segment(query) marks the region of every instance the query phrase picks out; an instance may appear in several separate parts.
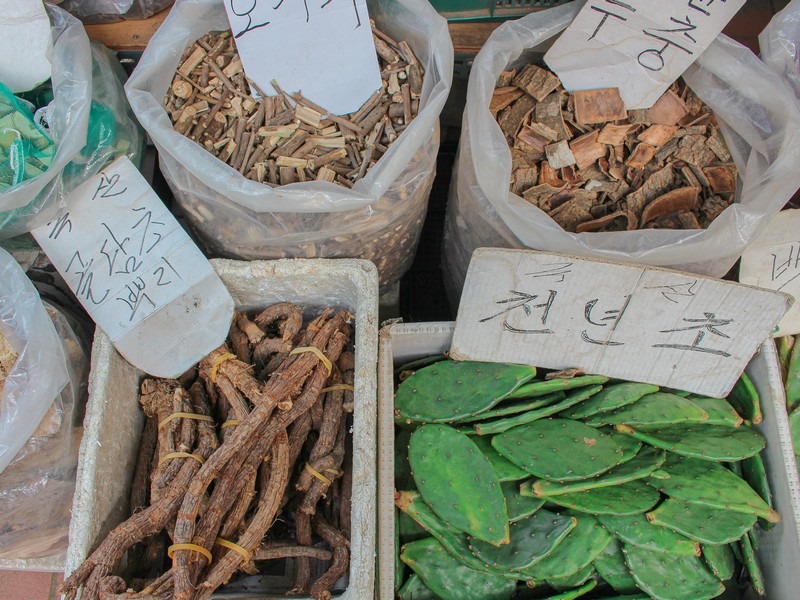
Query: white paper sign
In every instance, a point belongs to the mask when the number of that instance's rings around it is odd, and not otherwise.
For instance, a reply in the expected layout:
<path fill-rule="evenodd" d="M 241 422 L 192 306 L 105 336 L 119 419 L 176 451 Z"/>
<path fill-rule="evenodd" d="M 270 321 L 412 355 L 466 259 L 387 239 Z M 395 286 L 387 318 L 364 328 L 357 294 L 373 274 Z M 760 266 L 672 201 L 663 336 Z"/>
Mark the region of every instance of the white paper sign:
<path fill-rule="evenodd" d="M 764 231 L 747 248 L 741 258 L 739 279 L 742 283 L 780 291 L 790 294 L 796 299 L 800 296 L 800 209 L 783 210 L 775 215 Z M 773 334 L 776 337 L 800 333 L 800 303 L 796 302 L 781 320 Z"/>
<path fill-rule="evenodd" d="M 72 192 L 67 200 L 68 208 L 47 224 L 33 230 L 32 234 L 90 315 L 128 361 L 149 374 L 162 377 L 177 377 L 221 344 L 226 337 L 233 314 L 234 301 L 210 264 L 127 157 L 122 157 Z"/>
<path fill-rule="evenodd" d="M 341 115 L 356 111 L 382 84 L 367 8 L 365 0 L 305 0 L 301 2 L 288 0 L 223 0 L 246 74 L 265 94 L 274 94 L 270 81 L 275 80 L 286 93 L 301 91 L 305 97 L 334 114 Z"/>
<path fill-rule="evenodd" d="M 479 249 L 473 254 L 461 299 L 451 351 L 452 358 L 530 364 L 552 369 L 579 368 L 589 373 L 677 388 L 711 396 L 726 396 L 755 352 L 793 302 L 789 295 L 677 271 L 599 261 L 543 252 L 488 249 Z"/>
<path fill-rule="evenodd" d="M 543 60 L 559 76 L 567 91 L 617 87 L 628 109 L 650 108 L 666 90 L 711 43 L 740 8 L 745 4 L 745 0 L 661 0 L 654 2 L 647 0 L 590 0 L 546 54 Z"/>
<path fill-rule="evenodd" d="M 0 37 L 3 41 L 0 56 L 0 81 L 16 93 L 28 91 L 51 77 L 51 65 L 47 55 L 52 47 L 50 22 L 45 10 L 42 0 L 0 0 Z"/>

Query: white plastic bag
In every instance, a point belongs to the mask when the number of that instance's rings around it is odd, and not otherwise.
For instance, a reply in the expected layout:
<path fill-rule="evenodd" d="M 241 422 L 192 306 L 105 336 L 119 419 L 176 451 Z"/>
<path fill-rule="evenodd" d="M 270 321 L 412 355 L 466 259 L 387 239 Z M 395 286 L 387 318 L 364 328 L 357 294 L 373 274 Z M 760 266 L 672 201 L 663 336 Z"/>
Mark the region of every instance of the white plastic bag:
<path fill-rule="evenodd" d="M 706 230 L 651 230 L 574 234 L 565 231 L 545 213 L 509 191 L 511 164 L 509 145 L 487 108 L 499 73 L 542 52 L 572 20 L 584 3 L 575 2 L 507 22 L 494 32 L 475 59 L 470 76 L 458 158 L 453 172 L 444 241 L 444 275 L 451 303 L 458 299 L 471 255 L 476 247 L 529 248 L 676 268 L 713 276 L 722 276 L 730 269 L 747 245 L 800 186 L 800 111 L 784 83 L 748 49 L 721 34 L 683 75 L 689 86 L 715 113 L 740 174 L 735 203 L 724 210 Z"/>
<path fill-rule="evenodd" d="M 425 0 L 377 0 L 369 3 L 370 14 L 382 29 L 397 40 L 407 40 L 426 69 L 419 114 L 364 179 L 356 183 L 352 190 L 332 183 L 318 181 L 292 184 L 274 188 L 249 180 L 186 137 L 174 131 L 164 107 L 164 98 L 185 47 L 209 31 L 229 29 L 223 4 L 215 0 L 185 0 L 177 4 L 152 39 L 125 87 L 133 110 L 159 150 L 161 169 L 176 199 L 207 246 L 216 254 L 247 259 L 271 259 L 285 257 L 354 257 L 371 259 L 378 267 L 383 291 L 400 279 L 413 260 L 427 206 L 427 201 L 435 171 L 438 146 L 438 119 L 452 84 L 453 50 L 446 23 Z"/>
<path fill-rule="evenodd" d="M 775 15 L 759 36 L 759 44 L 762 60 L 777 73 L 783 76 L 792 88 L 796 96 L 800 99 L 800 0 L 792 0 L 786 7 Z"/>
<path fill-rule="evenodd" d="M 59 336 L 43 304 L 39 294 L 13 257 L 0 248 L 0 331 L 18 354 L 18 359 L 7 377 L 0 400 L 0 474 L 25 444 L 55 400 L 69 380 L 64 350 Z"/>

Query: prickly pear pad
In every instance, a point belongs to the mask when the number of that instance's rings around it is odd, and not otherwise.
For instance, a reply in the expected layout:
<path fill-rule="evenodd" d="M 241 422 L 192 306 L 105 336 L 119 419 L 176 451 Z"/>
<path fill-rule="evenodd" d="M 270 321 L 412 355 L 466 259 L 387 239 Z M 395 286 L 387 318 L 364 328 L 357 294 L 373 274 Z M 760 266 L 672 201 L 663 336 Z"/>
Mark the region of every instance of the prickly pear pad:
<path fill-rule="evenodd" d="M 664 449 L 676 454 L 712 461 L 738 461 L 758 454 L 766 446 L 766 441 L 762 435 L 750 428 L 733 428 L 715 425 L 687 424 L 655 428 L 648 427 L 635 429 L 626 425 L 618 425 L 616 429 L 652 446 Z"/>
<path fill-rule="evenodd" d="M 657 490 L 645 484 L 640 480 L 615 486 L 593 489 L 579 492 L 548 497 L 548 501 L 568 508 L 595 515 L 607 514 L 612 515 L 629 515 L 646 512 L 652 508 L 658 503 L 660 496 Z"/>
<path fill-rule="evenodd" d="M 642 549 L 630 544 L 625 544 L 623 552 L 632 575 L 640 588 L 657 600 L 679 600 L 683 599 L 706 600 L 717 597 L 724 591 L 724 587 L 719 580 L 710 573 L 700 558 L 693 556 L 682 556 Z"/>
<path fill-rule="evenodd" d="M 645 395 L 659 391 L 659 387 L 655 385 L 631 382 L 625 382 L 606 386 L 603 391 L 593 396 L 582 403 L 565 412 L 564 416 L 576 419 L 583 419 L 598 414 L 621 408 L 637 401 Z"/>
<path fill-rule="evenodd" d="M 632 544 L 644 549 L 679 555 L 700 556 L 700 544 L 686 537 L 667 528 L 652 524 L 642 513 L 637 515 L 625 516 L 599 515 L 597 518 L 604 527 L 625 544 Z"/>
<path fill-rule="evenodd" d="M 660 504 L 657 509 L 647 514 L 647 518 L 651 523 L 669 528 L 699 542 L 710 544 L 723 544 L 733 542 L 740 538 L 753 527 L 757 519 L 756 515 L 726 510 L 721 510 L 692 502 L 685 502 L 669 498 Z"/>
<path fill-rule="evenodd" d="M 507 510 L 498 479 L 489 461 L 469 438 L 447 425 L 431 424 L 421 426 L 412 434 L 409 444 L 409 460 L 414 480 L 422 497 L 445 522 L 477 538 L 495 545 L 507 544 L 509 540 L 509 527 Z"/>

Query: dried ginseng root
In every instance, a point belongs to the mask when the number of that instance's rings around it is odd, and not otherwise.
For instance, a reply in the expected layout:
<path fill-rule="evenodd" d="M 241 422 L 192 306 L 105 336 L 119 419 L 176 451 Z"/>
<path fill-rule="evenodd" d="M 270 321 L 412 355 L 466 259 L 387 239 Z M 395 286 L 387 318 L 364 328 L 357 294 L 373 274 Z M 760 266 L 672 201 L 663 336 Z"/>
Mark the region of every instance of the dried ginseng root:
<path fill-rule="evenodd" d="M 269 593 L 299 593 L 327 600 L 336 583 L 349 570 L 351 436 L 354 366 L 349 313 L 327 310 L 304 326 L 301 308 L 283 302 L 250 317 L 236 314 L 227 343 L 213 352 L 180 381 L 147 379 L 141 383 L 140 403 L 146 417 L 131 493 L 132 517 L 115 528 L 80 567 L 60 586 L 65 597 L 72 600 L 83 585 L 83 600 L 148 599 L 205 600 L 239 573 L 254 574 L 281 569 L 295 574 L 293 589 L 265 590 Z M 127 553 L 127 573 L 119 570 Z"/>
<path fill-rule="evenodd" d="M 520 69 L 502 72 L 489 105 L 511 148 L 512 166 L 510 190 L 545 212 L 568 232 L 619 231 L 647 228 L 688 229 L 706 228 L 734 199 L 738 173 L 711 109 L 680 79 L 649 109 L 627 110 L 616 87 L 567 93 L 554 73 L 528 63 Z"/>
<path fill-rule="evenodd" d="M 307 181 L 322 180 L 350 187 L 365 175 L 414 118 L 418 114 L 424 71 L 407 42 L 397 42 L 376 28 L 373 22 L 373 34 L 380 66 L 383 86 L 356 112 L 343 116 L 334 115 L 297 93 L 287 94 L 273 81 L 277 96 L 268 96 L 247 79 L 230 31 L 208 33 L 186 50 L 164 101 L 175 130 L 200 144 L 215 156 L 249 179 L 274 186 Z M 250 85 L 259 94 L 260 102 L 250 95 Z"/>

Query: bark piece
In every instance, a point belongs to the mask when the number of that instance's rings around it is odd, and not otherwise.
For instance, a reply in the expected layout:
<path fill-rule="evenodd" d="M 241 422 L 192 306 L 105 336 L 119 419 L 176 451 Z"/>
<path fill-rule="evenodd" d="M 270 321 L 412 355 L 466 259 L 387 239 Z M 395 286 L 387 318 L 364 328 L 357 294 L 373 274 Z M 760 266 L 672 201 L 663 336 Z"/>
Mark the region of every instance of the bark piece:
<path fill-rule="evenodd" d="M 562 192 L 570 197 L 556 208 L 549 212 L 549 216 L 567 231 L 574 232 L 579 224 L 593 220 L 590 210 L 598 195 L 584 190 L 574 190 L 569 192 Z"/>
<path fill-rule="evenodd" d="M 643 226 L 652 221 L 668 214 L 687 211 L 694 209 L 698 200 L 699 188 L 687 187 L 672 190 L 650 202 L 642 213 L 641 222 Z"/>
<path fill-rule="evenodd" d="M 576 164 L 576 159 L 567 141 L 561 141 L 554 144 L 551 144 L 545 147 L 545 151 L 548 162 L 553 169 L 560 169 L 560 168 Z"/>
<path fill-rule="evenodd" d="M 605 156 L 605 148 L 603 144 L 598 142 L 599 131 L 593 131 L 571 141 L 569 146 L 574 156 L 576 164 L 582 169 L 586 167 Z"/>
<path fill-rule="evenodd" d="M 722 162 L 727 162 L 731 160 L 731 154 L 718 128 L 714 128 L 712 134 L 706 142 L 706 144 Z"/>
<path fill-rule="evenodd" d="M 626 162 L 627 166 L 635 169 L 642 168 L 650 162 L 655 157 L 655 148 L 647 143 L 640 143 L 635 148 L 633 152 Z"/>
<path fill-rule="evenodd" d="M 549 71 L 532 64 L 527 64 L 523 68 L 512 80 L 513 85 L 523 90 L 532 96 L 538 101 L 541 101 L 559 87 L 560 83 L 559 79 Z"/>
<path fill-rule="evenodd" d="M 618 145 L 624 141 L 631 130 L 633 126 L 629 124 L 621 124 L 607 123 L 599 133 L 597 141 L 600 143 L 614 146 Z"/>
<path fill-rule="evenodd" d="M 552 167 L 548 161 L 543 161 L 540 166 L 539 183 L 542 184 L 548 184 L 559 188 L 564 186 L 567 184 L 559 177 L 559 173 Z"/>
<path fill-rule="evenodd" d="M 736 174 L 730 166 L 726 165 L 708 167 L 701 170 L 706 177 L 711 189 L 715 194 L 722 193 L 732 193 L 736 191 Z"/>
<path fill-rule="evenodd" d="M 603 217 L 581 223 L 576 228 L 576 233 L 591 232 L 602 231 L 609 227 L 613 223 L 619 219 L 625 219 L 627 225 L 628 217 L 628 213 L 625 211 L 616 211 Z"/>
<path fill-rule="evenodd" d="M 699 135 L 688 135 L 680 139 L 679 145 L 679 149 L 675 154 L 675 158 L 700 167 L 705 167 L 712 163 L 716 158 L 715 153 L 707 146 L 705 136 Z"/>
<path fill-rule="evenodd" d="M 575 116 L 578 123 L 585 124 L 593 124 L 619 120 L 627 118 L 626 108 L 617 88 L 605 88 L 594 90 L 577 90 L 573 93 L 575 101 Z"/>
<path fill-rule="evenodd" d="M 641 142 L 649 144 L 657 149 L 660 148 L 669 141 L 678 129 L 678 126 L 661 125 L 657 124 L 649 127 L 638 135 L 637 139 Z"/>
<path fill-rule="evenodd" d="M 524 95 L 517 100 L 502 112 L 499 121 L 501 129 L 508 139 L 513 140 L 517 133 L 525 118 L 536 105 L 536 101 L 528 95 Z"/>
<path fill-rule="evenodd" d="M 683 118 L 689 114 L 689 110 L 683 100 L 671 90 L 667 90 L 656 102 L 651 108 L 647 110 L 647 119 L 649 123 L 671 126 L 677 125 Z"/>
<path fill-rule="evenodd" d="M 505 108 L 520 98 L 524 93 L 523 91 L 510 85 L 509 87 L 501 88 L 495 90 L 489 105 L 489 109 L 493 114 Z"/>
<path fill-rule="evenodd" d="M 552 198 L 563 189 L 563 186 L 559 188 L 545 183 L 528 188 L 522 195 L 525 200 L 547 212 L 551 209 L 549 202 L 551 198 Z"/>
<path fill-rule="evenodd" d="M 570 138 L 570 133 L 565 124 L 562 111 L 562 100 L 561 93 L 557 91 L 547 96 L 544 100 L 535 105 L 535 118 L 536 122 L 544 125 L 556 133 L 556 141 L 566 140 Z"/>
<path fill-rule="evenodd" d="M 529 188 L 537 184 L 538 176 L 538 168 L 534 167 L 514 170 L 512 174 L 512 181 L 511 188 L 512 192 L 518 195 L 521 195 Z"/>
<path fill-rule="evenodd" d="M 668 165 L 652 175 L 646 180 L 642 186 L 635 191 L 627 195 L 626 200 L 628 206 L 635 215 L 639 218 L 647 204 L 657 197 L 662 195 L 668 191 L 672 186 L 674 179 L 673 169 Z"/>

